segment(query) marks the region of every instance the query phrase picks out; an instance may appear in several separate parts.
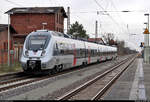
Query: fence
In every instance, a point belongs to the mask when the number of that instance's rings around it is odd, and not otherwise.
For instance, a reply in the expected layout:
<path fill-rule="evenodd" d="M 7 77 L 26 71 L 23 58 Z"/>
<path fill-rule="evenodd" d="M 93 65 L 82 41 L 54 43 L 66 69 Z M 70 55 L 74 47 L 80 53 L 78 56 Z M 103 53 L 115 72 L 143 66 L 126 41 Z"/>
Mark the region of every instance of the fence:
<path fill-rule="evenodd" d="M 15 48 L 12 50 L 10 50 L 10 66 L 16 66 L 14 65 L 19 64 L 19 60 L 22 53 L 22 48 Z M 0 67 L 5 66 L 7 65 L 8 59 L 8 50 L 2 50 L 4 49 L 0 50 Z"/>

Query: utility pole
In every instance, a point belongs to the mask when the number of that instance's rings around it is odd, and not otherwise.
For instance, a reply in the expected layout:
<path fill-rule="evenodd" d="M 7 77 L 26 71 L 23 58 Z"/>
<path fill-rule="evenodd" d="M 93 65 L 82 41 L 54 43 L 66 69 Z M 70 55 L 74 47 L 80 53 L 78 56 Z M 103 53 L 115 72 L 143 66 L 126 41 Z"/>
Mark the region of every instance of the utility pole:
<path fill-rule="evenodd" d="M 8 57 L 7 62 L 8 60 L 7 64 L 8 62 L 8 66 L 10 66 L 10 14 L 8 14 Z"/>
<path fill-rule="evenodd" d="M 97 37 L 98 33 L 98 21 L 96 19 L 95 26 L 95 43 L 96 41 L 96 40 L 98 36 Z"/>
<path fill-rule="evenodd" d="M 70 7 L 68 7 L 67 10 L 67 17 L 68 15 L 67 22 L 67 33 L 69 33 L 70 25 Z"/>

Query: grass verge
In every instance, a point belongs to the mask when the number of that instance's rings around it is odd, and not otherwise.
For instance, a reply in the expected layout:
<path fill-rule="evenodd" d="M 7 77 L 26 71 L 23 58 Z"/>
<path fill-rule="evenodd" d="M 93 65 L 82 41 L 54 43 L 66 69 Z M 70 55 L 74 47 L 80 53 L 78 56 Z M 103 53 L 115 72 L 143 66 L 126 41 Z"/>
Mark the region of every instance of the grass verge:
<path fill-rule="evenodd" d="M 9 66 L 6 64 L 0 65 L 0 74 L 4 74 L 9 73 L 22 71 L 21 64 L 17 62 L 18 63 L 12 64 Z"/>

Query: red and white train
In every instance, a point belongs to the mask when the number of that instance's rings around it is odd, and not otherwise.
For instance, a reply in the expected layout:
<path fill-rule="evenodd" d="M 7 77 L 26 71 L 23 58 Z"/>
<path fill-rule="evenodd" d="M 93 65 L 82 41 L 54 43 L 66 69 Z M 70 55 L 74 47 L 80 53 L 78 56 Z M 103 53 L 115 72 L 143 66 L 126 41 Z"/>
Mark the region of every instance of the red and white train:
<path fill-rule="evenodd" d="M 38 71 L 47 70 L 54 71 L 58 71 L 69 68 L 77 66 L 89 64 L 91 63 L 104 61 L 110 59 L 115 59 L 117 56 L 117 48 L 115 47 L 103 45 L 85 41 L 78 40 L 70 38 L 64 34 L 58 32 L 45 30 L 37 30 L 39 31 L 32 32 L 27 36 L 24 44 L 23 51 L 20 61 L 21 61 L 21 64 L 24 71 Z"/>

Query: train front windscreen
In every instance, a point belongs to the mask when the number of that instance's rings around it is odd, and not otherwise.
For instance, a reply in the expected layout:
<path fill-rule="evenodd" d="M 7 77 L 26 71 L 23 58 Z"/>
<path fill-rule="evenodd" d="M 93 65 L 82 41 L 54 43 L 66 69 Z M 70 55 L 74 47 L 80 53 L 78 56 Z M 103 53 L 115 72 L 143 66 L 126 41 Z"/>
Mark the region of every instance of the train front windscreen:
<path fill-rule="evenodd" d="M 35 35 L 31 35 L 28 40 L 26 44 L 26 49 L 31 50 L 42 50 L 47 48 L 48 44 L 48 43 L 50 40 L 50 35 L 44 34 L 37 35 L 39 34 Z"/>

